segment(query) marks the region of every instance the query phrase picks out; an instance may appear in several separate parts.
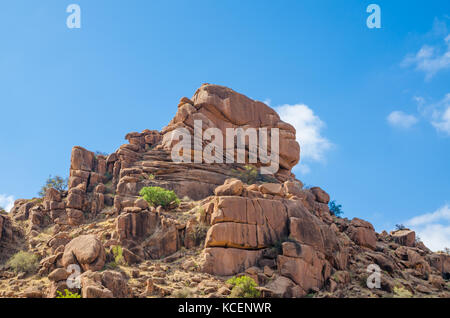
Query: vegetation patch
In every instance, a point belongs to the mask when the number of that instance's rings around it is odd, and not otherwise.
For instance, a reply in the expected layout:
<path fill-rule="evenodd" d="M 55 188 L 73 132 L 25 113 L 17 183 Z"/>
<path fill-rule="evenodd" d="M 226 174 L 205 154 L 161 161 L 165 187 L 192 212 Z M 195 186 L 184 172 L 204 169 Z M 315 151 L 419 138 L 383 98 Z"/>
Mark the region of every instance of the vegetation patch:
<path fill-rule="evenodd" d="M 28 274 L 34 274 L 38 270 L 39 266 L 39 260 L 38 256 L 24 251 L 20 251 L 12 256 L 8 261 L 7 264 L 16 274 L 19 273 L 24 272 Z"/>
<path fill-rule="evenodd" d="M 233 287 L 231 291 L 230 298 L 256 298 L 260 297 L 260 292 L 257 288 L 258 286 L 255 281 L 251 278 L 247 276 L 242 276 L 240 277 L 234 277 L 228 280 L 227 279 L 227 283 L 233 285 Z"/>
<path fill-rule="evenodd" d="M 57 291 L 58 296 L 57 294 L 56 298 L 82 298 L 80 297 L 82 296 L 77 293 L 73 293 L 66 289 L 65 288 L 64 293 Z"/>
<path fill-rule="evenodd" d="M 141 189 L 139 195 L 150 204 L 155 207 L 160 206 L 166 208 L 170 206 L 174 206 L 176 207 L 180 205 L 180 200 L 173 191 L 164 189 L 159 187 L 145 187 Z"/>

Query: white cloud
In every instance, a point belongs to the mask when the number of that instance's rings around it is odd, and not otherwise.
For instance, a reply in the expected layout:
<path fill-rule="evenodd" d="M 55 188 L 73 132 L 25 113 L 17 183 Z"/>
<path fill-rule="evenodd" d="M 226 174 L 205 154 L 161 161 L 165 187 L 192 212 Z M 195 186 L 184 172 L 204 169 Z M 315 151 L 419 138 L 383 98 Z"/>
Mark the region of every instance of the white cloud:
<path fill-rule="evenodd" d="M 405 113 L 401 111 L 394 111 L 388 115 L 387 120 L 392 126 L 401 128 L 406 129 L 411 127 L 416 124 L 418 120 L 414 115 L 410 115 Z"/>
<path fill-rule="evenodd" d="M 406 67 L 413 66 L 416 70 L 424 72 L 426 76 L 426 80 L 430 80 L 436 73 L 443 70 L 450 69 L 450 35 L 446 34 L 444 36 L 444 41 L 441 37 L 441 42 L 433 46 L 427 45 L 423 45 L 420 50 L 416 53 L 407 55 L 402 62 L 400 66 Z M 441 28 L 441 35 L 443 30 L 447 33 L 446 29 Z"/>
<path fill-rule="evenodd" d="M 10 195 L 8 196 L 9 195 L 0 194 L 0 207 L 4 208 L 8 213 L 14 205 L 14 197 Z"/>
<path fill-rule="evenodd" d="M 445 205 L 434 212 L 417 216 L 407 221 L 406 225 L 413 229 L 425 244 L 429 248 L 434 251 L 442 250 L 446 247 L 450 247 L 450 205 Z"/>
<path fill-rule="evenodd" d="M 301 163 L 297 165 L 297 167 L 299 170 L 301 174 L 305 175 L 310 173 L 311 171 L 310 167 L 307 165 L 303 163 Z"/>
<path fill-rule="evenodd" d="M 434 104 L 426 105 L 425 102 L 419 102 L 419 111 L 421 115 L 427 118 L 435 129 L 439 132 L 450 136 L 450 93 L 448 93 L 442 100 Z"/>
<path fill-rule="evenodd" d="M 301 163 L 298 168 L 302 174 L 310 173 L 310 169 L 308 165 L 305 165 L 304 161 L 309 162 L 313 162 L 324 161 L 326 151 L 330 150 L 333 144 L 326 138 L 321 135 L 321 131 L 326 125 L 307 105 L 301 104 L 291 105 L 286 104 L 274 108 L 279 113 L 282 120 L 294 126 L 296 130 L 296 138 L 301 147 Z"/>

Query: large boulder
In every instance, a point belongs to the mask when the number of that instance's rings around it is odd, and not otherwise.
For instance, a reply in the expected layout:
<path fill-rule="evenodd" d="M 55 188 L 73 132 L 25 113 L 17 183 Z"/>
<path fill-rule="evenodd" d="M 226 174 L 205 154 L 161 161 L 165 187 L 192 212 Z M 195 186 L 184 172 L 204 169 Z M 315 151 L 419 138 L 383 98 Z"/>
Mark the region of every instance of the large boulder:
<path fill-rule="evenodd" d="M 351 222 L 347 232 L 350 238 L 357 244 L 364 247 L 374 250 L 376 246 L 377 239 L 375 231 L 373 227 L 369 222 L 356 218 L 354 218 Z"/>
<path fill-rule="evenodd" d="M 264 250 L 246 250 L 231 248 L 206 248 L 203 252 L 203 257 L 202 270 L 207 273 L 222 276 L 230 276 L 242 272 L 251 267 L 257 265 L 258 261 L 262 256 Z"/>
<path fill-rule="evenodd" d="M 99 271 L 104 267 L 106 258 L 105 250 L 100 240 L 93 235 L 81 235 L 83 236 L 76 237 L 65 246 L 64 253 L 62 259 L 62 265 L 66 268 L 70 265 L 74 264 L 78 264 L 82 269 L 84 271 L 92 270 L 93 271 Z"/>
<path fill-rule="evenodd" d="M 413 247 L 415 246 L 416 236 L 415 232 L 411 230 L 405 229 L 403 230 L 399 230 L 391 233 L 391 235 L 396 243 L 404 246 Z"/>
<path fill-rule="evenodd" d="M 283 255 L 278 256 L 278 267 L 282 275 L 291 279 L 299 286 L 301 287 L 303 296 L 311 290 L 317 290 L 322 288 L 326 280 L 330 277 L 332 268 L 330 264 L 326 259 L 324 254 L 318 251 L 312 246 L 304 244 L 298 244 L 290 242 L 285 242 L 283 245 Z"/>
<path fill-rule="evenodd" d="M 227 128 L 269 128 L 279 128 L 280 132 L 279 153 L 281 170 L 284 170 L 286 175 L 290 172 L 291 168 L 299 162 L 300 152 L 300 147 L 295 138 L 295 128 L 292 126 L 280 120 L 279 116 L 273 109 L 261 102 L 253 100 L 226 87 L 208 84 L 204 84 L 197 91 L 190 102 L 187 98 L 181 103 L 175 116 L 166 128 L 163 129 L 163 139 L 162 144 L 165 149 L 171 150 L 174 145 L 173 137 L 171 132 L 178 128 L 185 128 L 193 132 L 195 120 L 201 120 L 203 124 L 202 130 L 210 128 L 216 128 L 220 129 L 225 137 Z M 225 142 L 224 144 L 224 153 L 215 155 L 223 155 L 225 152 Z"/>
<path fill-rule="evenodd" d="M 252 199 L 241 197 L 218 197 L 215 201 L 214 211 L 211 216 L 211 221 L 212 227 L 208 230 L 205 247 L 229 247 L 245 249 L 260 249 L 268 247 L 278 241 L 287 234 L 287 212 L 282 202 L 277 200 L 257 199 Z"/>

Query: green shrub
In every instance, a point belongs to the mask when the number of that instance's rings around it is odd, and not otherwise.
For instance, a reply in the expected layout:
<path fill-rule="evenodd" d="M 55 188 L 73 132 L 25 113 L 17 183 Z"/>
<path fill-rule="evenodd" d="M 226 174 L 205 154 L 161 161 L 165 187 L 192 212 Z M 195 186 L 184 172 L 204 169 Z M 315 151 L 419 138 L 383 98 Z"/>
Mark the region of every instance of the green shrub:
<path fill-rule="evenodd" d="M 255 281 L 251 278 L 247 276 L 243 276 L 239 277 L 234 277 L 228 280 L 227 283 L 233 285 L 232 292 L 231 290 L 230 298 L 255 298 L 260 297 L 260 291 L 255 288 L 258 286 Z"/>
<path fill-rule="evenodd" d="M 399 287 L 395 286 L 393 290 L 394 292 L 394 298 L 412 298 L 412 296 L 413 296 L 411 292 L 405 288 L 401 286 Z"/>
<path fill-rule="evenodd" d="M 40 197 L 44 197 L 46 193 L 46 192 L 49 188 L 53 188 L 59 191 L 65 191 L 67 188 L 68 183 L 68 179 L 57 176 L 53 177 L 50 175 L 45 184 L 41 189 L 38 194 Z"/>
<path fill-rule="evenodd" d="M 28 274 L 31 274 L 36 272 L 39 267 L 39 260 L 38 256 L 34 255 L 34 254 L 23 251 L 20 251 L 12 256 L 8 261 L 7 264 L 16 273 L 24 272 Z"/>
<path fill-rule="evenodd" d="M 178 206 L 180 203 L 180 201 L 174 192 L 175 191 L 168 190 L 158 187 L 144 187 L 139 193 L 143 198 L 145 200 L 154 207 L 161 206 L 165 208 L 173 204 L 173 205 Z"/>
<path fill-rule="evenodd" d="M 121 246 L 117 245 L 111 247 L 111 250 L 114 256 L 114 262 L 109 263 L 110 267 L 111 266 L 117 267 L 119 265 L 125 265 L 125 260 L 123 256 L 123 250 Z"/>
<path fill-rule="evenodd" d="M 80 297 L 82 296 L 77 293 L 73 293 L 66 289 L 64 291 L 64 295 L 62 292 L 58 291 L 57 292 L 58 296 L 57 294 L 56 298 L 82 298 Z"/>
<path fill-rule="evenodd" d="M 337 204 L 335 200 L 334 200 L 329 203 L 329 205 L 330 213 L 335 216 L 337 217 L 341 217 L 344 213 L 342 210 L 342 206 L 343 205 Z"/>

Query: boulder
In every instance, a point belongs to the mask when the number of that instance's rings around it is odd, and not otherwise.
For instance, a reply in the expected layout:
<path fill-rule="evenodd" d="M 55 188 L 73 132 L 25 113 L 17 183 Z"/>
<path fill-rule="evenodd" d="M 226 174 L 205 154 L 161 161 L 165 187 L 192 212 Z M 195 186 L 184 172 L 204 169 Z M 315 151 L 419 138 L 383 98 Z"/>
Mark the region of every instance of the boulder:
<path fill-rule="evenodd" d="M 67 268 L 70 264 L 77 264 L 81 266 L 82 270 L 86 271 L 90 270 L 94 271 L 98 271 L 102 269 L 105 264 L 106 257 L 104 248 L 100 240 L 93 235 L 84 235 L 75 238 L 71 241 L 65 246 L 64 253 L 62 259 L 62 265 Z"/>
<path fill-rule="evenodd" d="M 263 256 L 263 250 L 246 250 L 230 248 L 205 248 L 203 252 L 202 271 L 211 274 L 221 276 L 230 276 L 242 272 L 251 267 L 257 265 L 258 261 Z"/>
<path fill-rule="evenodd" d="M 377 240 L 375 231 L 373 227 L 369 222 L 356 218 L 354 218 L 351 222 L 347 232 L 350 238 L 357 244 L 363 247 L 369 248 L 373 250 L 376 248 L 376 244 Z"/>
<path fill-rule="evenodd" d="M 259 186 L 259 191 L 264 194 L 266 194 L 278 196 L 283 196 L 284 194 L 283 184 L 269 183 L 265 183 Z"/>
<path fill-rule="evenodd" d="M 399 230 L 391 233 L 391 235 L 396 243 L 404 246 L 413 247 L 415 246 L 416 235 L 415 232 L 407 229 L 403 230 Z"/>
<path fill-rule="evenodd" d="M 282 202 L 277 200 L 259 199 L 252 199 L 240 197 L 217 197 L 215 201 L 214 209 L 211 218 L 212 227 L 208 230 L 205 247 L 229 247 L 245 249 L 261 249 L 272 245 L 283 237 L 287 235 L 287 212 Z"/>
<path fill-rule="evenodd" d="M 330 197 L 325 191 L 318 187 L 314 187 L 310 189 L 313 194 L 315 195 L 316 201 L 320 202 L 321 203 L 328 204 L 330 200 Z"/>
<path fill-rule="evenodd" d="M 65 269 L 63 268 L 57 268 L 48 275 L 48 278 L 50 281 L 57 282 L 65 280 L 72 274 Z"/>
<path fill-rule="evenodd" d="M 215 195 L 218 196 L 237 196 L 241 195 L 244 186 L 243 185 L 242 181 L 241 181 L 237 179 L 227 179 L 224 184 L 224 185 L 217 187 L 214 191 Z"/>
<path fill-rule="evenodd" d="M 263 297 L 272 298 L 298 298 L 302 297 L 306 295 L 304 291 L 290 279 L 286 277 L 277 275 L 274 279 L 270 280 L 268 284 L 264 286 Z"/>
<path fill-rule="evenodd" d="M 212 128 L 216 128 L 220 129 L 225 137 L 227 128 L 246 128 L 250 127 L 257 128 L 278 128 L 280 133 L 279 152 L 281 170 L 290 171 L 299 161 L 300 147 L 295 138 L 295 128 L 289 124 L 281 121 L 279 115 L 272 109 L 263 103 L 253 100 L 226 87 L 216 85 L 206 84 L 199 88 L 192 99 L 194 106 L 188 103 L 185 103 L 179 107 L 177 113 L 168 126 L 163 129 L 163 138 L 162 145 L 166 150 L 171 150 L 174 144 L 171 132 L 177 128 L 185 128 L 192 131 L 194 127 L 194 120 L 202 120 L 203 124 L 203 129 Z"/>

